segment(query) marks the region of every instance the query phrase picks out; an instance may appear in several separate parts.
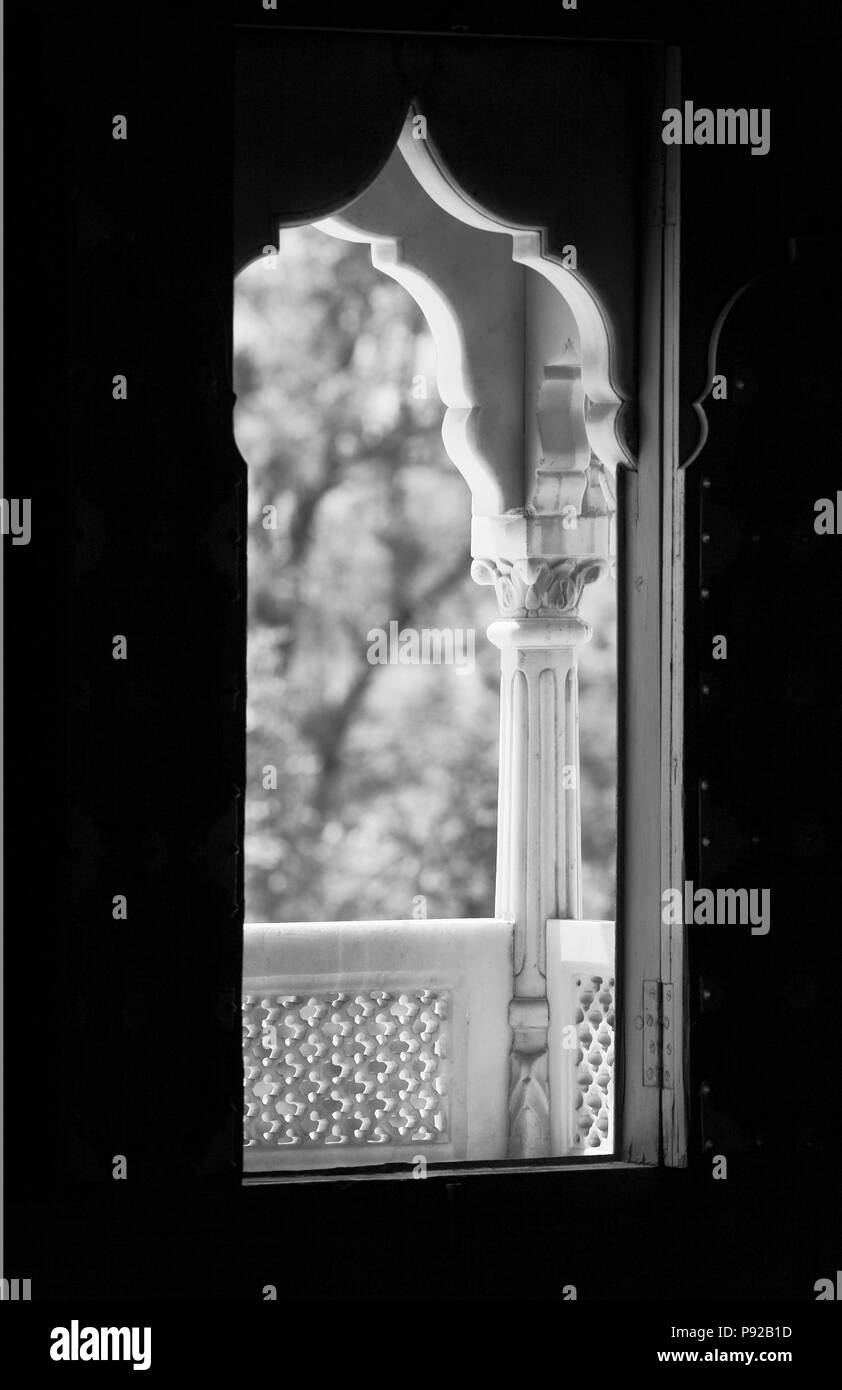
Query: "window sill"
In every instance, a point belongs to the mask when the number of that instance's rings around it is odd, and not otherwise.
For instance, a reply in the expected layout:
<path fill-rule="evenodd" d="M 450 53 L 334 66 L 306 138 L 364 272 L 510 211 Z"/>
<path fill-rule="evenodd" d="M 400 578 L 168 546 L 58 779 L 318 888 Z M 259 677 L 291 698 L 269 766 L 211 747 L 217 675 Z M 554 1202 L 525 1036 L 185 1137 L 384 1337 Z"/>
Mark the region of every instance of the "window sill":
<path fill-rule="evenodd" d="M 503 1160 L 498 1162 L 428 1165 L 422 1180 L 411 1161 L 401 1164 L 384 1165 L 382 1169 L 354 1168 L 320 1171 L 272 1172 L 243 1174 L 243 1186 L 248 1188 L 281 1185 L 309 1186 L 318 1183 L 334 1185 L 361 1182 L 366 1183 L 445 1180 L 461 1182 L 474 1178 L 484 1179 L 514 1175 L 534 1175 L 567 1174 L 599 1171 L 604 1179 L 609 1175 L 661 1172 L 661 1165 L 632 1163 L 608 1157 L 585 1160 L 575 1157 L 541 1161 L 531 1160 L 515 1161 Z"/>

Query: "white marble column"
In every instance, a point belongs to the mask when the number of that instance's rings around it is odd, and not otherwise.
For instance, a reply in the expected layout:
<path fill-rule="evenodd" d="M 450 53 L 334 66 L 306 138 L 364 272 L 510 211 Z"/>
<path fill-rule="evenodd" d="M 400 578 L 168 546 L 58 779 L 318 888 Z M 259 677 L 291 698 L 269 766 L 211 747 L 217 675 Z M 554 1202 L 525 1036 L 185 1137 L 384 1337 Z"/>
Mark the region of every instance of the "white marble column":
<path fill-rule="evenodd" d="M 578 553 L 512 559 L 500 554 L 500 540 L 512 542 L 513 518 L 501 518 L 492 530 L 487 520 L 476 524 L 485 546 L 498 550 L 493 559 L 476 558 L 471 572 L 479 583 L 494 585 L 503 617 L 489 627 L 488 637 L 501 651 L 501 718 L 496 915 L 514 920 L 513 993 L 508 1017 L 513 1031 L 510 1095 L 510 1156 L 518 1159 L 550 1155 L 550 1100 L 547 1071 L 547 1037 L 546 920 L 582 917 L 577 670 L 577 649 L 591 637 L 591 626 L 577 614 L 584 587 L 606 572 L 608 565 L 608 518 L 584 519 L 569 540 L 550 516 L 520 520 L 521 549 L 534 549 L 535 540 L 551 540 Z"/>

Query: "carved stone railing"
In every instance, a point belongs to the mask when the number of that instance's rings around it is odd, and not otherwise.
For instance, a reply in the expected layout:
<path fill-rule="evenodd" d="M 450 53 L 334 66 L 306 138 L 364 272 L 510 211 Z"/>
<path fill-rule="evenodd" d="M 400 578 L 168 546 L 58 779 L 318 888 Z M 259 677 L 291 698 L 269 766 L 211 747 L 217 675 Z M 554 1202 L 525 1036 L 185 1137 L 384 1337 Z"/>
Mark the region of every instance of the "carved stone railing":
<path fill-rule="evenodd" d="M 510 1060 L 522 1023 L 511 1014 L 513 924 L 508 920 L 460 919 L 246 926 L 243 999 L 245 1169 L 249 1172 L 317 1169 L 415 1161 L 499 1160 L 508 1156 L 511 1119 Z M 547 924 L 546 957 L 548 1013 L 547 1076 L 541 1094 L 553 1157 L 613 1151 L 614 944 L 612 923 L 552 920 Z M 522 1077 L 525 1094 L 514 1091 L 520 1115 L 535 1103 L 528 1066 Z"/>
<path fill-rule="evenodd" d="M 615 946 L 614 923 L 573 920 L 549 920 L 546 933 L 547 985 L 549 1003 L 548 1064 L 551 1101 L 551 1147 L 556 1156 L 612 1154 L 614 1147 Z"/>
<path fill-rule="evenodd" d="M 512 966 L 512 923 L 490 919 L 246 925 L 243 981 L 245 1169 L 249 1171 L 343 1167 L 412 1161 L 422 1153 L 432 1162 L 473 1159 L 486 1161 L 506 1157 L 511 1036 L 508 1019 Z"/>

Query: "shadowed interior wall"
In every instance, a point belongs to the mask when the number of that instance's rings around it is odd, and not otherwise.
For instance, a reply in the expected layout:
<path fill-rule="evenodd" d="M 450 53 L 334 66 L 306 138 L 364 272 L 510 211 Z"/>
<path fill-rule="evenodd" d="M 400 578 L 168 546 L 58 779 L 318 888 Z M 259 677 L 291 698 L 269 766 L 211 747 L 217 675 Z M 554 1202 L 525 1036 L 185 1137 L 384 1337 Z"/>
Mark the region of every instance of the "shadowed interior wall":
<path fill-rule="evenodd" d="M 691 150 L 684 163 L 684 404 L 697 392 L 709 331 L 727 296 L 750 275 L 779 264 L 801 362 L 809 339 L 826 360 L 793 435 L 778 433 L 774 404 L 793 390 L 791 337 L 761 298 L 746 301 L 723 335 L 723 370 L 757 375 L 755 400 L 711 416 L 711 450 L 691 467 L 748 538 L 731 571 L 741 582 L 699 584 L 700 529 L 731 524 L 691 509 L 688 537 L 688 800 L 704 775 L 751 848 L 723 871 L 773 889 L 772 935 L 735 952 L 725 936 L 695 943 L 691 994 L 715 976 L 720 1024 L 698 1015 L 692 1064 L 694 1173 L 560 1178 L 537 1174 L 453 1182 L 240 1191 L 241 1052 L 239 1028 L 245 618 L 244 469 L 232 442 L 230 372 L 232 268 L 269 241 L 282 208 L 307 221 L 358 191 L 388 155 L 412 92 L 420 92 L 445 152 L 469 188 L 508 217 L 548 218 L 562 240 L 583 196 L 593 213 L 593 246 L 613 268 L 619 331 L 634 320 L 636 226 L 611 224 L 612 181 L 645 204 L 635 176 L 658 51 L 628 46 L 581 59 L 564 49 L 565 85 L 556 76 L 551 44 L 293 35 L 163 21 L 108 15 L 109 63 L 90 48 L 94 11 L 43 26 L 27 78 L 38 89 L 15 151 L 33 204 L 9 231 L 17 336 L 11 344 L 8 397 L 20 443 L 6 457 L 6 495 L 33 498 L 32 545 L 6 551 L 7 739 L 7 1129 L 8 1265 L 40 1282 L 41 1295 L 246 1297 L 294 1260 L 301 1286 L 327 1281 L 335 1297 L 507 1297 L 525 1257 L 546 1298 L 567 1282 L 560 1252 L 590 1245 L 596 1216 L 611 1253 L 593 1297 L 694 1296 L 715 1276 L 724 1295 L 781 1297 L 835 1268 L 833 1236 L 819 1220 L 833 1124 L 825 1106 L 838 1078 L 838 1054 L 822 1070 L 827 1024 L 809 1068 L 793 1066 L 803 1044 L 779 1019 L 821 1020 L 839 973 L 833 961 L 838 822 L 831 767 L 838 767 L 838 698 L 827 665 L 840 560 L 793 560 L 803 530 L 812 551 L 842 542 L 810 535 L 812 498 L 836 493 L 823 393 L 838 388 L 838 365 L 806 243 L 803 269 L 786 270 L 786 240 L 829 228 L 826 150 L 805 131 L 830 129 L 834 81 L 778 45 L 685 44 L 685 91 L 697 101 L 772 105 L 775 116 L 760 198 L 746 179 L 747 151 Z M 734 632 L 727 670 L 717 674 L 720 723 L 702 711 L 699 693 L 711 646 L 699 588 L 711 589 L 716 631 Z M 736 1142 L 729 1183 L 710 1184 L 699 1088 L 710 1081 L 715 1142 Z M 436 1226 L 440 1259 L 433 1291 L 416 1271 L 395 1284 L 395 1260 Z M 698 826 L 688 840 L 687 877 L 716 877 L 712 861 L 695 859 L 697 829 L 721 846 L 724 832 Z M 811 768 L 775 801 L 769 758 Z M 759 722 L 735 750 L 727 712 L 751 701 Z M 365 1289 L 349 1289 L 347 1250 L 368 1250 Z M 619 91 L 632 103 L 620 147 L 610 142 Z M 659 1253 L 641 1287 L 637 1256 L 645 1238 Z M 112 1181 L 112 1155 L 127 1154 L 131 1181 Z M 127 113 L 129 141 L 111 141 L 112 115 Z M 128 636 L 128 662 L 112 661 L 112 636 Z M 111 398 L 116 372 L 128 375 L 128 400 Z M 113 920 L 113 895 L 127 895 L 128 920 Z M 343 1232 L 342 1241 L 313 1242 L 313 1228 Z M 799 284 L 819 316 L 800 319 Z M 765 78 L 745 87 L 735 77 L 760 66 Z M 775 1204 L 774 1251 L 765 1214 Z"/>

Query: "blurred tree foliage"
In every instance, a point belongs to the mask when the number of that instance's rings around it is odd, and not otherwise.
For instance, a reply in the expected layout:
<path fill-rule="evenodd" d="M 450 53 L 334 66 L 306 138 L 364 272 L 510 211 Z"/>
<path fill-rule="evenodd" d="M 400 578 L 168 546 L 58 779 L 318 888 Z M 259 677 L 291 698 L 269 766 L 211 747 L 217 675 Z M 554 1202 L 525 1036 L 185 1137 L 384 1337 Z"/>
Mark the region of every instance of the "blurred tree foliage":
<path fill-rule="evenodd" d="M 443 410 L 435 389 L 435 353 L 420 312 L 403 289 L 371 268 L 368 247 L 341 242 L 309 227 L 282 232 L 278 257 L 254 263 L 237 278 L 235 312 L 236 437 L 249 468 L 248 780 L 246 814 L 246 920 L 254 921 L 337 920 L 409 917 L 414 897 L 425 896 L 428 917 L 493 915 L 494 895 L 499 697 L 498 654 L 484 635 L 497 614 L 493 593 L 470 580 L 470 497 L 466 484 L 445 454 L 440 435 Z M 586 915 L 613 916 L 615 723 L 613 586 L 603 582 L 587 595 L 599 625 L 581 663 L 583 846 L 586 862 Z M 391 619 L 402 627 L 476 629 L 476 667 L 375 665 L 367 660 L 369 629 L 388 628 Z"/>

